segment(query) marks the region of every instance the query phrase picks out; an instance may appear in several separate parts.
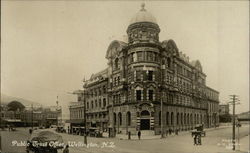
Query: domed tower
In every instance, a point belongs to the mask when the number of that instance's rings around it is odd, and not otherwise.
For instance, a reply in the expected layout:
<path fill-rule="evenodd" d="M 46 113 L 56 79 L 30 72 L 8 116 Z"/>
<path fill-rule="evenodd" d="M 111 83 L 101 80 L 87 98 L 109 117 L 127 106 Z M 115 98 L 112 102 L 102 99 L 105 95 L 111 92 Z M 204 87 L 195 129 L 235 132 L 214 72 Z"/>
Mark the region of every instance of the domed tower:
<path fill-rule="evenodd" d="M 131 19 L 130 24 L 127 29 L 128 39 L 129 44 L 144 43 L 158 43 L 159 41 L 159 35 L 160 29 L 156 21 L 156 18 L 149 12 L 144 8 L 145 6 L 144 2 L 141 6 L 142 7 L 140 11 Z"/>
<path fill-rule="evenodd" d="M 160 29 L 158 25 L 154 16 L 145 9 L 145 4 L 142 4 L 140 11 L 132 18 L 127 30 L 128 37 L 127 56 L 127 68 L 128 76 L 127 74 L 128 86 L 128 101 L 135 105 L 137 116 L 137 128 L 144 130 L 150 130 L 154 129 L 154 118 L 152 119 L 156 110 L 155 107 L 158 107 L 160 103 L 159 87 L 161 79 L 161 58 L 160 54 L 161 46 L 159 40 L 159 35 Z"/>

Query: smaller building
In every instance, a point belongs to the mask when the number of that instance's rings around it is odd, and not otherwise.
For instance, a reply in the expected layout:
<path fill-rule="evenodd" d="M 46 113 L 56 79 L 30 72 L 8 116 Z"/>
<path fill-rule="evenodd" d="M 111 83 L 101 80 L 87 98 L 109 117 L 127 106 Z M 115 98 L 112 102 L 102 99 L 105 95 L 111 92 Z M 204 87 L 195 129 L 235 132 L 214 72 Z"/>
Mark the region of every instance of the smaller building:
<path fill-rule="evenodd" d="M 246 112 L 244 112 L 237 115 L 237 120 L 241 122 L 245 122 L 249 124 L 250 120 L 250 111 Z"/>
<path fill-rule="evenodd" d="M 56 125 L 60 124 L 60 118 L 62 111 L 61 107 L 53 106 L 49 106 L 47 107 L 29 108 L 27 108 L 23 111 L 21 115 L 21 119 L 24 124 L 24 126 L 32 126 L 33 123 L 33 126 L 40 126 L 49 127 L 52 125 Z"/>
<path fill-rule="evenodd" d="M 221 123 L 226 122 L 231 122 L 232 117 L 229 112 L 229 104 L 220 104 L 219 107 L 219 119 Z"/>
<path fill-rule="evenodd" d="M 219 107 L 219 115 L 222 115 L 229 114 L 229 104 L 220 104 Z"/>

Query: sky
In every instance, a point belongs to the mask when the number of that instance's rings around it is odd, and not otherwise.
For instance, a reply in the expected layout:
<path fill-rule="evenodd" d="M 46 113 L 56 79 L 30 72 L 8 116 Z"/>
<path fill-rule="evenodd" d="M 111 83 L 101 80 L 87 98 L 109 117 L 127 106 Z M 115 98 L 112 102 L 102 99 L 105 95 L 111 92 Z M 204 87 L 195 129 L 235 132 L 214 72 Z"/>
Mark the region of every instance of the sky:
<path fill-rule="evenodd" d="M 1 92 L 7 95 L 24 98 L 47 105 L 56 105 L 56 97 L 59 96 L 59 105 L 63 105 L 64 111 L 68 113 L 68 103 L 76 101 L 76 97 L 68 93 L 82 88 L 82 82 L 83 78 L 88 79 L 92 74 L 104 69 L 108 66 L 105 57 L 106 52 L 109 45 L 113 40 L 123 40 L 131 18 L 140 10 L 141 1 L 47 1 L 27 1 L 2 1 L 1 16 Z M 160 35 L 160 41 L 171 39 L 175 41 L 179 50 L 189 56 L 191 60 L 199 60 L 207 77 L 206 80 L 207 86 L 211 87 L 220 92 L 220 103 L 227 103 L 231 94 L 239 95 L 241 104 L 236 107 L 236 113 L 249 111 L 249 5 L 247 1 L 144 1 L 146 10 L 153 14 L 156 18 L 161 30 Z"/>

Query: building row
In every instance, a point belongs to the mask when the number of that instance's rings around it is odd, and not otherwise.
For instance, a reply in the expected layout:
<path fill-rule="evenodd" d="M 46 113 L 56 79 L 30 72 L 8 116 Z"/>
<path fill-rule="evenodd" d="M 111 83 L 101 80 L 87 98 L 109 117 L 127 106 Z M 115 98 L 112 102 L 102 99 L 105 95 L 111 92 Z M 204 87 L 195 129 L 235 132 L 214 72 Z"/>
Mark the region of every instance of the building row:
<path fill-rule="evenodd" d="M 35 108 L 30 107 L 26 107 L 22 110 L 17 110 L 15 111 L 11 110 L 10 111 L 6 105 L 2 105 L 1 108 L 0 114 L 1 118 L 1 127 L 12 126 L 20 126 L 25 127 L 38 126 L 49 127 L 52 125 L 58 125 L 56 124 L 60 123 L 61 115 L 61 107 L 54 106 L 46 107 L 33 107 Z"/>

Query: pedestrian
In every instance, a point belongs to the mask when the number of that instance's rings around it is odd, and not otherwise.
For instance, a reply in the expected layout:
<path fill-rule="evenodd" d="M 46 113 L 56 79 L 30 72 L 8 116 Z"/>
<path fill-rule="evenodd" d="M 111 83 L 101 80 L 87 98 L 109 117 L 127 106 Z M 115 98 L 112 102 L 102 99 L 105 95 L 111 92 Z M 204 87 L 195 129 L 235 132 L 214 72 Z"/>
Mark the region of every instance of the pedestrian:
<path fill-rule="evenodd" d="M 138 134 L 138 138 L 140 141 L 141 135 L 141 131 L 139 129 Z"/>
<path fill-rule="evenodd" d="M 63 153 L 69 153 L 69 148 L 68 150 L 69 146 L 70 145 L 66 145 L 66 146 L 63 151 Z"/>
<path fill-rule="evenodd" d="M 170 128 L 169 130 L 169 134 L 171 137 L 172 132 L 171 134 L 172 130 Z"/>
<path fill-rule="evenodd" d="M 29 133 L 32 134 L 32 129 L 29 129 Z"/>
<path fill-rule="evenodd" d="M 201 145 L 201 137 L 200 133 L 197 137 L 197 141 L 198 143 L 196 144 Z"/>
<path fill-rule="evenodd" d="M 194 134 L 194 145 L 197 145 L 197 134 Z"/>

